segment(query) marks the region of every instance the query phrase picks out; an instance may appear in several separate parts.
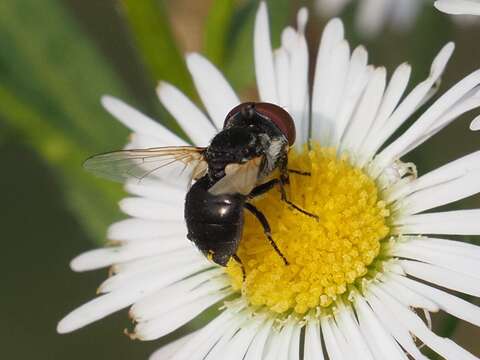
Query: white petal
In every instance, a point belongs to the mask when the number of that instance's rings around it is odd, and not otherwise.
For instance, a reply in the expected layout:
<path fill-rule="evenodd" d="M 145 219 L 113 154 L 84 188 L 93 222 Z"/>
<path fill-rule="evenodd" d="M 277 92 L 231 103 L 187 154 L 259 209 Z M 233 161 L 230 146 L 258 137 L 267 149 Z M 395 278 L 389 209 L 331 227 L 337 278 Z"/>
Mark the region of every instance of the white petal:
<path fill-rule="evenodd" d="M 199 330 L 191 333 L 165 345 L 158 350 L 153 353 L 149 358 L 149 360 L 168 360 L 174 356 L 177 352 L 196 336 Z"/>
<path fill-rule="evenodd" d="M 140 258 L 168 252 L 186 247 L 189 244 L 174 237 L 172 238 L 167 238 L 145 241 L 138 243 L 112 247 L 102 248 L 91 250 L 79 255 L 72 260 L 70 264 L 73 271 L 88 271 L 105 267 L 118 263 Z"/>
<path fill-rule="evenodd" d="M 195 145 L 200 146 L 206 146 L 217 132 L 215 128 L 206 116 L 180 91 L 175 87 L 165 82 L 161 82 L 156 89 L 159 99 L 172 116 L 173 116 Z"/>
<path fill-rule="evenodd" d="M 264 316 L 259 318 L 253 318 L 252 320 L 248 320 L 246 324 L 236 333 L 228 345 L 228 347 L 224 353 L 228 353 L 229 360 L 243 360 L 253 340 L 258 334 L 260 326 L 265 322 Z"/>
<path fill-rule="evenodd" d="M 160 140 L 159 146 L 179 146 L 188 145 L 187 143 L 154 120 L 148 117 L 120 100 L 110 96 L 103 96 L 101 100 L 104 108 L 131 130 L 138 133 L 154 137 Z"/>
<path fill-rule="evenodd" d="M 317 0 L 315 3 L 318 10 L 319 15 L 320 14 L 325 18 L 329 18 L 338 15 L 345 7 L 350 1 L 351 0 Z"/>
<path fill-rule="evenodd" d="M 405 98 L 398 106 L 381 129 L 379 129 L 376 137 L 371 139 L 371 143 L 369 145 L 369 153 L 376 153 L 381 146 L 386 142 L 401 125 L 411 117 L 428 95 L 430 90 L 435 83 L 435 77 L 434 79 L 431 73 L 428 78 L 416 86 Z M 382 158 L 377 157 L 376 161 Z"/>
<path fill-rule="evenodd" d="M 290 107 L 290 88 L 289 84 L 290 64 L 289 54 L 287 53 L 286 49 L 282 47 L 282 48 L 275 50 L 274 54 L 275 66 L 275 74 L 277 81 L 278 104 L 283 107 L 287 109 Z"/>
<path fill-rule="evenodd" d="M 449 42 L 443 47 L 434 59 L 430 71 L 430 75 L 433 79 L 437 79 L 441 76 L 444 71 L 447 64 L 454 50 L 455 46 L 453 42 Z"/>
<path fill-rule="evenodd" d="M 319 46 L 315 68 L 312 98 L 312 138 L 325 144 L 327 138 L 331 132 L 329 125 L 328 119 L 325 119 L 324 110 L 326 105 L 324 99 L 333 84 L 328 81 L 330 74 L 332 62 L 332 56 L 333 50 L 344 38 L 344 30 L 343 23 L 338 19 L 333 19 L 325 26 Z"/>
<path fill-rule="evenodd" d="M 376 359 L 380 360 L 385 359 L 390 359 L 394 360 L 398 359 L 403 360 L 407 360 L 407 357 L 392 336 L 387 332 L 379 321 L 376 315 L 367 304 L 361 295 L 357 295 L 355 298 L 355 308 L 359 320 L 360 328 L 369 344 L 371 349 L 374 354 Z"/>
<path fill-rule="evenodd" d="M 346 88 L 346 80 L 349 74 L 350 58 L 350 50 L 348 42 L 344 40 L 336 44 L 331 51 L 330 63 L 328 65 L 329 71 L 326 77 L 325 81 L 332 85 L 327 92 L 323 94 L 323 99 L 315 99 L 318 102 L 317 107 L 314 111 L 321 111 L 318 113 L 312 113 L 317 117 L 321 118 L 323 122 L 321 126 L 326 131 L 330 131 L 330 134 L 322 134 L 312 133 L 313 137 L 321 140 L 321 144 L 328 147 L 336 136 L 338 118 L 336 118 L 340 105 L 344 99 L 345 94 L 348 90 Z"/>
<path fill-rule="evenodd" d="M 74 310 L 59 322 L 56 330 L 60 333 L 68 333 L 83 327 L 93 322 L 101 319 L 113 313 L 126 307 L 155 290 L 157 284 L 150 284 L 150 287 L 145 287 L 141 289 L 137 289 L 125 288 L 96 298 Z"/>
<path fill-rule="evenodd" d="M 480 70 L 477 70 L 459 82 L 438 99 L 427 111 L 423 113 L 409 129 L 391 144 L 383 150 L 379 157 L 383 159 L 397 159 L 418 146 L 445 126 L 456 118 L 447 114 L 462 98 L 480 84 Z"/>
<path fill-rule="evenodd" d="M 121 272 L 110 277 L 100 285 L 98 292 L 105 293 L 120 290 L 125 288 L 136 289 L 140 290 L 154 286 L 158 289 L 171 284 L 195 273 L 213 267 L 205 259 L 197 257 L 186 259 L 175 259 L 168 261 L 164 260 L 163 262 L 154 264 L 137 271 Z"/>
<path fill-rule="evenodd" d="M 407 197 L 401 202 L 402 214 L 408 215 L 415 214 L 447 204 L 469 197 L 480 192 L 480 170 L 476 170 L 462 177 L 454 179 L 450 181 L 439 184 L 417 192 Z"/>
<path fill-rule="evenodd" d="M 376 143 L 375 139 L 378 137 L 378 133 L 383 127 L 397 106 L 408 84 L 411 72 L 411 66 L 405 63 L 397 67 L 390 80 L 387 88 L 385 91 L 380 108 L 370 131 L 369 131 L 360 151 L 359 151 L 366 160 L 369 160 L 374 154 L 377 149 L 371 145 Z"/>
<path fill-rule="evenodd" d="M 225 118 L 231 109 L 241 102 L 227 81 L 221 73 L 215 66 L 202 56 L 198 54 L 193 53 L 188 55 L 186 59 L 188 67 L 200 97 L 206 109 L 217 129 L 222 129 Z"/>
<path fill-rule="evenodd" d="M 433 61 L 430 71 L 429 77 L 424 81 L 419 84 L 407 95 L 394 112 L 379 134 L 377 142 L 372 148 L 373 152 L 376 152 L 385 141 L 412 115 L 429 95 L 430 90 L 438 80 L 442 74 L 453 52 L 454 48 L 454 43 L 449 43 L 443 47 Z M 384 151 L 377 158 L 377 160 L 381 169 L 391 162 L 392 156 Z"/>
<path fill-rule="evenodd" d="M 438 250 L 427 248 L 417 245 L 414 243 L 407 242 L 396 244 L 392 250 L 392 254 L 396 256 L 417 260 L 435 265 L 478 278 L 480 281 L 480 272 L 478 272 L 480 265 L 480 260 L 471 258 L 469 257 L 461 256 Z"/>
<path fill-rule="evenodd" d="M 212 349 L 205 358 L 205 360 L 221 360 L 225 359 L 225 355 L 233 351 L 231 347 L 235 334 L 236 334 L 250 321 L 249 317 L 252 315 L 248 311 L 241 312 L 237 314 L 237 318 L 239 319 L 236 323 L 232 323 L 231 326 L 224 330 L 222 336 L 218 342 L 214 345 Z"/>
<path fill-rule="evenodd" d="M 478 297 L 480 296 L 480 283 L 477 278 L 449 270 L 433 265 L 414 261 L 404 260 L 400 260 L 400 264 L 406 273 L 412 276 L 438 285 L 450 289 Z"/>
<path fill-rule="evenodd" d="M 301 7 L 297 13 L 297 18 L 296 16 L 298 32 L 301 34 L 304 34 L 307 25 L 309 14 L 307 7 L 303 6 L 305 7 Z"/>
<path fill-rule="evenodd" d="M 123 198 L 119 203 L 120 209 L 126 214 L 133 217 L 136 217 L 148 220 L 177 220 L 181 221 L 184 217 L 184 210 L 182 207 L 169 205 L 158 201 L 137 197 Z"/>
<path fill-rule="evenodd" d="M 470 125 L 470 130 L 475 131 L 476 131 L 480 130 L 480 116 L 477 116 L 477 117 L 473 119 Z"/>
<path fill-rule="evenodd" d="M 362 333 L 360 332 L 358 324 L 350 307 L 340 305 L 335 315 L 339 329 L 348 341 L 352 348 L 356 357 L 367 360 L 369 359 L 373 360 L 373 357 L 368 346 L 363 337 Z"/>
<path fill-rule="evenodd" d="M 477 326 L 480 326 L 480 307 L 470 303 L 458 297 L 433 287 L 397 274 L 392 274 L 391 277 L 395 280 L 414 291 L 436 302 L 442 310 L 456 317 L 469 322 Z"/>
<path fill-rule="evenodd" d="M 153 340 L 168 334 L 190 321 L 205 310 L 219 301 L 229 294 L 223 291 L 212 294 L 206 295 L 184 306 L 180 306 L 149 321 L 138 323 L 135 328 L 135 337 L 144 340 Z"/>
<path fill-rule="evenodd" d="M 442 338 L 431 332 L 421 319 L 416 314 L 406 307 L 403 306 L 394 299 L 377 287 L 372 286 L 370 290 L 375 293 L 378 298 L 394 313 L 397 315 L 398 321 L 408 328 L 410 332 L 419 338 L 426 345 L 439 354 L 447 359 L 477 359 L 475 357 L 449 339 Z"/>
<path fill-rule="evenodd" d="M 136 273 L 140 272 L 154 264 L 162 263 L 166 261 L 171 262 L 171 258 L 175 256 L 183 259 L 184 257 L 190 259 L 193 257 L 198 257 L 200 252 L 196 249 L 192 249 L 192 247 L 188 246 L 180 249 L 165 253 L 161 253 L 156 255 L 152 254 L 153 255 L 147 257 L 143 257 L 118 263 L 113 264 L 110 269 L 111 275 L 122 273 Z"/>
<path fill-rule="evenodd" d="M 387 293 L 394 297 L 406 307 L 410 307 L 428 310 L 430 312 L 438 312 L 439 308 L 437 304 L 429 299 L 422 296 L 409 289 L 402 285 L 397 282 L 391 280 L 390 276 L 383 276 L 383 283 L 376 285 Z"/>
<path fill-rule="evenodd" d="M 356 111 L 345 132 L 344 136 L 341 141 L 341 150 L 350 152 L 354 154 L 357 153 L 373 124 L 377 114 L 382 99 L 386 84 L 386 69 L 382 67 L 376 69 L 371 77 Z"/>
<path fill-rule="evenodd" d="M 389 117 L 393 112 L 399 103 L 401 98 L 405 91 L 411 74 L 411 67 L 408 63 L 404 63 L 397 67 L 389 81 L 388 87 L 385 91 L 384 96 L 375 121 L 375 127 L 380 128 L 384 125 Z"/>
<path fill-rule="evenodd" d="M 391 190 L 388 192 L 386 201 L 390 203 L 396 200 L 418 191 L 439 185 L 462 177 L 476 170 L 480 170 L 480 151 L 477 151 L 442 166 L 414 180 L 409 182 L 405 185 Z"/>
<path fill-rule="evenodd" d="M 304 33 L 300 32 L 295 34 L 293 46 L 290 52 L 290 76 L 289 80 L 290 100 L 290 108 L 288 109 L 295 122 L 297 133 L 297 138 L 296 142 L 298 149 L 307 141 L 308 135 L 308 114 L 305 113 L 305 108 L 308 101 L 308 78 L 309 58 L 308 49 Z M 299 11 L 299 15 L 304 12 L 305 8 Z M 299 27 L 301 27 L 302 23 L 299 23 Z"/>
<path fill-rule="evenodd" d="M 387 306 L 373 294 L 369 292 L 366 294 L 367 300 L 373 311 L 384 327 L 407 352 L 416 360 L 428 360 L 428 358 L 421 354 L 407 329 L 397 318 L 397 314 L 392 312 Z"/>
<path fill-rule="evenodd" d="M 392 4 L 392 0 L 385 0 L 381 1 L 375 0 L 364 0 L 359 3 L 359 8 L 356 13 L 356 20 L 357 30 L 365 36 L 370 37 L 376 36 L 380 32 L 384 25 L 385 21 L 389 18 L 388 13 L 390 10 Z"/>
<path fill-rule="evenodd" d="M 449 109 L 431 126 L 420 136 L 408 145 L 399 156 L 401 157 L 417 147 L 427 140 L 464 113 L 469 111 L 480 106 L 480 97 L 477 92 L 479 88 L 476 88 L 471 91 L 477 93 L 472 96 L 466 95 L 454 105 Z"/>
<path fill-rule="evenodd" d="M 299 360 L 300 358 L 300 341 L 302 326 L 298 325 L 300 324 L 295 324 L 291 336 L 288 354 L 286 360 Z"/>
<path fill-rule="evenodd" d="M 339 105 L 335 116 L 336 120 L 333 125 L 332 134 L 331 145 L 338 148 L 340 144 L 340 140 L 344 133 L 346 128 L 351 120 L 352 113 L 360 100 L 369 78 L 373 70 L 368 65 L 368 54 L 366 50 L 363 46 L 358 46 L 353 52 L 351 56 L 348 68 L 348 71 Z"/>
<path fill-rule="evenodd" d="M 136 181 L 127 182 L 126 187 L 125 187 L 128 192 L 135 195 L 150 198 L 164 202 L 170 204 L 178 206 L 183 207 L 185 199 L 186 194 L 186 190 L 171 185 L 164 182 L 152 181 L 146 181 L 146 180 L 139 183 Z"/>
<path fill-rule="evenodd" d="M 110 226 L 107 233 L 107 238 L 111 240 L 122 241 L 127 241 L 132 238 L 142 238 L 165 237 L 175 235 L 186 235 L 186 228 L 183 220 L 169 221 L 157 221 L 132 218 L 124 220 L 115 223 Z"/>
<path fill-rule="evenodd" d="M 258 90 L 261 102 L 278 103 L 277 87 L 275 73 L 271 43 L 268 13 L 266 3 L 262 1 L 259 7 L 256 15 L 254 33 L 254 50 L 255 70 Z"/>
<path fill-rule="evenodd" d="M 134 304 L 130 311 L 131 317 L 138 322 L 145 321 L 158 316 L 180 306 L 187 306 L 187 304 L 193 302 L 197 299 L 211 293 L 216 292 L 228 287 L 229 283 L 225 277 L 218 277 L 222 270 L 220 269 L 214 269 L 206 272 L 207 274 L 202 273 L 180 281 L 162 289 Z"/>
<path fill-rule="evenodd" d="M 295 326 L 290 319 L 283 327 L 279 333 L 271 333 L 270 340 L 265 351 L 264 358 L 266 360 L 288 360 L 289 353 L 289 349 L 291 338 Z"/>
<path fill-rule="evenodd" d="M 437 9 L 445 13 L 455 15 L 480 15 L 480 4 L 478 1 L 466 0 L 438 0 L 433 4 Z"/>
<path fill-rule="evenodd" d="M 243 324 L 239 322 L 234 324 L 232 323 L 230 327 L 223 331 L 222 335 L 218 342 L 215 344 L 207 355 L 204 360 L 224 360 L 224 354 L 229 352 L 229 346 L 231 341 L 233 337 L 239 330 Z"/>
<path fill-rule="evenodd" d="M 144 149 L 148 148 L 161 147 L 167 145 L 164 141 L 160 140 L 156 137 L 138 133 L 131 133 L 129 137 L 129 141 L 124 147 L 124 149 Z"/>
<path fill-rule="evenodd" d="M 292 321 L 291 321 L 284 325 L 280 335 L 284 339 L 281 343 L 279 347 L 278 356 L 272 359 L 275 360 L 298 360 L 299 356 L 299 348 L 297 347 L 295 352 L 295 337 L 298 340 L 299 333 L 297 331 L 300 327 Z"/>
<path fill-rule="evenodd" d="M 480 107 L 480 95 L 479 88 L 475 87 L 471 92 L 467 94 L 459 101 L 453 106 L 437 121 L 429 128 L 428 132 L 429 132 L 428 136 L 437 132 L 441 130 L 453 120 L 465 113 L 476 108 Z"/>
<path fill-rule="evenodd" d="M 319 323 L 315 320 L 308 320 L 306 327 L 305 335 L 304 354 L 304 360 L 324 360 L 322 345 L 321 340 L 321 336 Z"/>
<path fill-rule="evenodd" d="M 235 312 L 228 309 L 224 311 L 204 327 L 198 331 L 186 345 L 177 352 L 171 360 L 203 360 L 212 347 L 222 335 L 225 329 L 231 326 L 232 323 L 237 323 L 240 321 Z"/>
<path fill-rule="evenodd" d="M 392 19 L 391 20 L 391 26 L 398 32 L 404 32 L 412 28 L 416 22 L 418 16 L 420 12 L 423 8 L 423 3 L 416 0 L 404 0 L 400 2 L 398 1 L 393 1 L 393 8 L 391 12 Z"/>
<path fill-rule="evenodd" d="M 265 322 L 261 327 L 255 336 L 248 350 L 244 360 L 257 360 L 262 358 L 268 337 L 272 331 L 273 319 L 272 319 Z"/>
<path fill-rule="evenodd" d="M 428 238 L 423 237 L 421 238 L 411 238 L 408 242 L 412 244 L 417 246 L 421 246 L 434 251 L 440 251 L 468 258 L 477 259 L 475 260 L 480 261 L 480 246 L 479 246 L 461 241 L 448 240 L 446 239 Z"/>
<path fill-rule="evenodd" d="M 441 234 L 464 235 L 475 235 L 480 234 L 480 222 L 478 221 L 480 214 L 480 209 L 474 209 L 470 210 L 463 210 L 413 215 L 397 219 L 396 224 L 400 225 L 395 231 L 402 234 Z"/>
<path fill-rule="evenodd" d="M 332 318 L 321 317 L 321 325 L 322 333 L 329 360 L 348 360 L 350 355 L 346 346 L 345 340 L 342 335 L 337 337 L 332 327 L 336 326 Z"/>

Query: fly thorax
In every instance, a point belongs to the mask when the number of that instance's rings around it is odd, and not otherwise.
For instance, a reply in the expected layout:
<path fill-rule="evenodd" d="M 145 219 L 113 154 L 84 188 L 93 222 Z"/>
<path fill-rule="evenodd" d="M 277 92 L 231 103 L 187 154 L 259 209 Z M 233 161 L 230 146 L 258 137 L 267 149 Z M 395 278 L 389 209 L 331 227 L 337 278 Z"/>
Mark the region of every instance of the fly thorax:
<path fill-rule="evenodd" d="M 211 143 L 206 152 L 206 158 L 209 168 L 209 173 L 213 171 L 217 173 L 223 171 L 228 164 L 238 163 L 236 164 L 244 163 L 265 153 L 269 145 L 270 141 L 269 136 L 261 133 L 256 128 L 244 127 L 231 127 L 233 128 L 224 129 L 213 138 Z"/>

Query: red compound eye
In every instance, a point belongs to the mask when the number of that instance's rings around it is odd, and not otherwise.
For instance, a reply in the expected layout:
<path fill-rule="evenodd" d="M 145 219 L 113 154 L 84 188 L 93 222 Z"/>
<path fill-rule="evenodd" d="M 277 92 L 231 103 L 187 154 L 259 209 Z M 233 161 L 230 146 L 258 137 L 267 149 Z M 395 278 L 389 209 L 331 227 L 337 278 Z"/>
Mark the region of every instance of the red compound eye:
<path fill-rule="evenodd" d="M 261 103 L 247 102 L 238 105 L 231 110 L 228 114 L 225 119 L 225 124 L 227 124 L 228 120 L 240 112 L 247 107 L 253 107 L 256 112 L 263 117 L 273 122 L 280 130 L 284 135 L 288 141 L 290 146 L 294 144 L 296 136 L 294 121 L 293 120 L 289 113 L 279 106 L 269 103 Z"/>
<path fill-rule="evenodd" d="M 255 110 L 260 114 L 270 120 L 280 129 L 287 139 L 291 147 L 294 144 L 296 136 L 295 126 L 292 118 L 289 113 L 279 106 L 269 103 L 255 103 Z"/>

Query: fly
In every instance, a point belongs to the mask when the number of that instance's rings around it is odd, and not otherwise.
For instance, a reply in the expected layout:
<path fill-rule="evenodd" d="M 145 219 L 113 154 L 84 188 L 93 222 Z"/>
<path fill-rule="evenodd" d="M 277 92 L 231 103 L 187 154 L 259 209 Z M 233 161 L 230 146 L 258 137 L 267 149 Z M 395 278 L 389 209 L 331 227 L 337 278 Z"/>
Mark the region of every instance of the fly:
<path fill-rule="evenodd" d="M 302 213 L 318 220 L 317 216 L 310 213 L 291 202 L 287 196 L 285 187 L 289 182 L 289 172 L 305 175 L 310 175 L 304 172 L 288 170 L 288 151 L 295 141 L 295 126 L 292 118 L 283 108 L 270 103 L 259 103 L 247 102 L 234 107 L 226 117 L 223 128 L 211 141 L 208 147 L 179 146 L 117 151 L 90 157 L 84 164 L 85 168 L 101 176 L 121 181 L 135 179 L 155 178 L 170 181 L 177 179 L 179 174 L 188 173 L 190 183 L 194 182 L 187 193 L 185 201 L 184 214 L 188 232 L 187 237 L 207 256 L 214 262 L 225 267 L 231 257 L 240 264 L 245 278 L 245 270 L 237 252 L 243 231 L 244 219 L 244 209 L 252 213 L 259 221 L 270 244 L 287 266 L 288 261 L 274 241 L 268 221 L 261 211 L 248 201 L 279 185 L 281 200 Z M 279 176 L 271 178 L 278 169 Z"/>

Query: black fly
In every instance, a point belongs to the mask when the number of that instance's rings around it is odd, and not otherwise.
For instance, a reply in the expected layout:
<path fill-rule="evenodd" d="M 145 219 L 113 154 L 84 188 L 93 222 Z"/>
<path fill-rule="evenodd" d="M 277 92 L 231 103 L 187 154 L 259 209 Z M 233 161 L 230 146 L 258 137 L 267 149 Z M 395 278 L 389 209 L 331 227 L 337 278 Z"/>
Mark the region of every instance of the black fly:
<path fill-rule="evenodd" d="M 288 151 L 295 141 L 295 129 L 293 120 L 287 112 L 277 105 L 266 103 L 250 103 L 238 104 L 226 117 L 223 128 L 212 140 L 208 147 L 169 147 L 118 151 L 94 156 L 85 162 L 85 168 L 105 177 L 124 180 L 134 178 L 141 180 L 147 177 L 157 177 L 168 176 L 165 172 L 179 166 L 182 173 L 188 167 L 191 179 L 196 181 L 186 195 L 184 214 L 188 231 L 187 237 L 207 256 L 220 266 L 226 266 L 231 257 L 241 264 L 244 276 L 245 272 L 237 251 L 242 235 L 244 218 L 243 210 L 247 209 L 259 220 L 271 245 L 287 266 L 288 261 L 274 242 L 267 219 L 249 200 L 268 191 L 278 184 L 280 189 L 281 199 L 297 210 L 308 216 L 318 218 L 289 201 L 284 186 L 289 183 Z M 280 174 L 277 178 L 267 179 L 278 169 Z M 296 171 L 292 171 L 302 175 L 309 175 Z"/>

